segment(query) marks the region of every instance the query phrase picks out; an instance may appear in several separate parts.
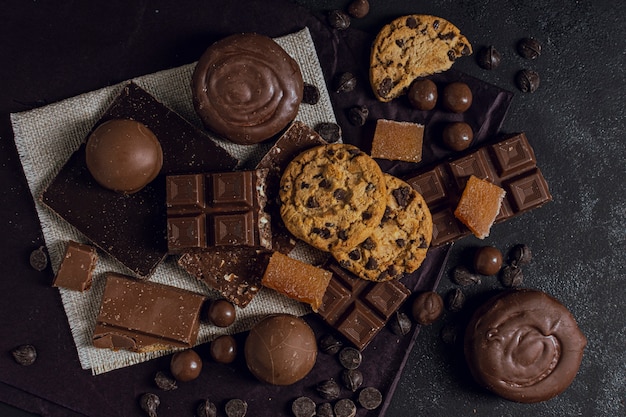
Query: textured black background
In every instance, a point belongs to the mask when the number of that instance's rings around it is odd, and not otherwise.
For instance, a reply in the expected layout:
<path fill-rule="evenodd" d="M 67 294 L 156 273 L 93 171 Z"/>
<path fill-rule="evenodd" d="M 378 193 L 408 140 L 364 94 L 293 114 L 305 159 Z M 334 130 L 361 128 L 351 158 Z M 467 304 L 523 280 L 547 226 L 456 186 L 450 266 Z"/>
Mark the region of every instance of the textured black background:
<path fill-rule="evenodd" d="M 624 104 L 626 100 L 626 30 L 622 22 L 626 14 L 626 1 L 556 0 L 518 1 L 440 0 L 418 1 L 372 1 L 370 16 L 352 23 L 354 27 L 373 33 L 390 20 L 405 13 L 424 13 L 438 15 L 456 23 L 477 49 L 493 43 L 503 54 L 503 66 L 492 72 L 477 67 L 474 57 L 457 62 L 456 68 L 517 93 L 503 127 L 504 132 L 525 131 L 536 152 L 538 162 L 550 186 L 554 201 L 542 208 L 495 227 L 485 242 L 469 237 L 455 245 L 448 268 L 466 262 L 475 247 L 490 243 L 505 252 L 517 243 L 526 243 L 533 250 L 534 260 L 525 270 L 525 286 L 548 292 L 569 307 L 589 341 L 578 377 L 566 392 L 552 400 L 534 405 L 517 404 L 496 397 L 476 386 L 469 375 L 458 345 L 443 344 L 438 334 L 444 324 L 462 325 L 474 306 L 499 285 L 496 279 L 486 277 L 481 285 L 466 290 L 469 306 L 458 314 L 446 314 L 440 322 L 421 331 L 387 416 L 622 416 L 626 413 L 626 308 L 624 304 L 626 227 L 626 149 Z M 174 50 L 174 37 L 179 41 L 186 36 L 184 23 L 156 28 L 143 25 L 141 14 L 159 7 L 146 1 L 131 5 L 108 3 L 119 14 L 121 23 L 136 28 L 134 39 L 112 40 L 111 50 L 89 51 L 89 37 L 98 35 L 98 16 L 90 16 L 88 2 L 29 3 L 28 7 L 45 9 L 49 14 L 49 24 L 29 21 L 27 14 L 8 14 L 9 6 L 0 13 L 0 43 L 5 56 L 0 58 L 0 110 L 4 119 L 7 112 L 24 110 L 45 101 L 55 101 L 131 77 L 191 62 L 198 46 Z M 2 230 L 21 234 L 22 241 L 37 241 L 38 230 L 19 226 L 21 217 L 33 214 L 16 212 L 2 202 Z M 537 70 L 542 77 L 540 89 L 533 94 L 518 93 L 513 82 L 514 74 L 523 67 Z M 514 50 L 517 40 L 531 35 L 543 42 L 543 55 L 536 61 L 523 60 Z M 124 41 L 146 46 L 139 56 L 128 56 L 126 65 L 95 71 L 91 68 L 107 66 L 107 53 L 125 54 Z M 84 76 L 76 80 L 46 77 L 47 68 L 58 64 L 57 60 L 72 60 Z M 344 8 L 349 1 L 297 1 L 320 14 L 334 8 Z M 24 40 L 51 45 L 51 52 L 37 57 L 19 49 Z M 165 40 L 171 30 L 173 43 L 152 44 L 142 37 L 157 29 Z M 0 415 L 13 417 L 31 415 L 0 404 Z M 19 176 L 10 165 L 1 166 L 3 177 Z M 453 286 L 446 275 L 439 289 L 442 295 Z M 55 45 L 55 39 L 70 39 L 74 32 L 76 44 Z M 187 16 L 190 35 L 194 26 L 194 11 L 190 8 Z M 10 148 L 3 132 L 0 153 Z M 62 20 L 73 15 L 84 17 L 81 21 Z M 2 256 L 3 266 L 17 262 Z M 0 194 L 5 198 L 15 190 L 3 189 Z M 24 96 L 22 86 L 31 86 Z M 181 9 L 186 2 L 176 2 Z"/>

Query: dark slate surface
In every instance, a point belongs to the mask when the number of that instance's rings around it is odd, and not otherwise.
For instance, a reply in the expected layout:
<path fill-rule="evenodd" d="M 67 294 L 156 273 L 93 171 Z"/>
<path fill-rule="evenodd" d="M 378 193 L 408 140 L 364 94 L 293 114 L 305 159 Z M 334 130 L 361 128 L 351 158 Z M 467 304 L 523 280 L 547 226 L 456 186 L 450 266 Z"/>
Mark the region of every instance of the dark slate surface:
<path fill-rule="evenodd" d="M 626 30 L 622 24 L 626 6 L 623 1 L 588 1 L 541 0 L 533 2 L 468 0 L 416 2 L 390 0 L 373 3 L 370 15 L 352 25 L 373 35 L 383 24 L 404 13 L 436 14 L 457 24 L 477 49 L 493 43 L 503 54 L 503 65 L 493 72 L 480 69 L 472 57 L 456 63 L 455 68 L 516 93 L 502 131 L 507 132 L 525 131 L 534 148 L 540 166 L 549 183 L 554 201 L 542 208 L 495 227 L 486 241 L 466 238 L 453 247 L 447 269 L 468 261 L 477 245 L 492 244 L 505 252 L 517 243 L 527 243 L 535 254 L 532 263 L 524 269 L 527 287 L 543 290 L 560 299 L 572 312 L 589 341 L 577 379 L 565 393 L 549 401 L 533 405 L 521 405 L 498 398 L 477 386 L 469 375 L 459 345 L 446 345 L 438 335 L 448 323 L 461 328 L 474 308 L 489 295 L 501 288 L 495 279 L 486 277 L 481 285 L 465 290 L 469 302 L 460 313 L 447 313 L 441 321 L 420 332 L 387 414 L 391 416 L 427 415 L 436 416 L 614 416 L 626 414 L 626 308 L 624 303 L 626 226 L 626 198 L 622 190 L 626 174 L 625 120 L 623 106 L 626 99 Z M 136 76 L 194 61 L 203 49 L 206 39 L 219 36 L 220 32 L 202 25 L 208 11 L 204 2 L 137 2 L 133 7 L 124 2 L 106 2 L 99 8 L 84 2 L 59 2 L 55 5 L 15 1 L 0 17 L 0 173 L 2 180 L 0 219 L 2 280 L 31 280 L 34 291 L 24 292 L 15 284 L 16 295 L 32 300 L 22 325 L 52 329 L 67 338 L 66 318 L 40 315 L 36 299 L 47 296 L 46 277 L 28 270 L 27 254 L 43 241 L 15 151 L 7 114 L 52 102 Z M 0 393 L 14 402 L 27 401 L 25 407 L 42 415 L 83 416 L 50 402 L 28 397 L 23 391 L 0 384 Z M 533 94 L 518 93 L 513 82 L 515 73 L 522 68 L 536 69 L 542 76 L 541 88 Z M 526 61 L 517 55 L 514 44 L 524 36 L 534 36 L 544 44 L 543 54 L 537 61 Z M 347 1 L 298 1 L 318 13 L 347 6 Z M 268 27 L 287 28 L 290 24 L 277 9 L 271 13 L 273 25 L 261 20 L 248 30 Z M 0 403 L 0 415 L 11 417 L 32 415 Z M 444 295 L 453 285 L 446 274 L 438 289 Z M 51 344 L 40 353 L 54 358 L 54 340 L 47 340 Z M 103 25 L 99 19 L 115 16 L 116 25 Z M 223 15 L 225 22 L 237 22 L 237 12 Z M 6 361 L 7 347 L 0 337 L 0 353 Z M 116 383 L 116 373 L 102 377 L 109 383 Z M 50 389 L 63 389 L 51 378 Z"/>

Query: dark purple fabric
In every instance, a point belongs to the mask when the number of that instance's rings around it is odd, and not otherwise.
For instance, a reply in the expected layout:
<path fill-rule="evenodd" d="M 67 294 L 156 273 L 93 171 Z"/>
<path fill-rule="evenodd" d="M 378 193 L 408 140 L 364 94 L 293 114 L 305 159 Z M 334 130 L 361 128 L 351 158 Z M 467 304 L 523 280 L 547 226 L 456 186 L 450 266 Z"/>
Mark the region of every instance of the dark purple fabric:
<path fill-rule="evenodd" d="M 173 392 L 161 392 L 154 386 L 153 377 L 158 370 L 168 370 L 169 356 L 96 376 L 81 369 L 58 291 L 51 287 L 52 273 L 50 268 L 40 273 L 28 267 L 29 252 L 43 244 L 42 234 L 15 148 L 7 114 L 0 119 L 0 175 L 2 179 L 0 215 L 7 220 L 0 223 L 2 274 L 0 278 L 0 330 L 0 401 L 46 416 L 130 417 L 144 415 L 138 404 L 138 397 L 146 391 L 161 395 L 160 417 L 193 415 L 196 403 L 208 397 L 222 410 L 225 400 L 239 397 L 249 402 L 249 414 L 256 417 L 290 415 L 291 400 L 304 394 L 319 400 L 313 386 L 322 379 L 339 377 L 340 368 L 336 358 L 321 354 L 313 372 L 302 381 L 289 387 L 274 387 L 257 382 L 247 370 L 241 357 L 232 365 L 220 365 L 206 359 L 205 369 L 197 380 L 182 384 Z M 67 3 L 63 9 L 46 11 L 46 5 L 24 4 L 25 14 L 32 12 L 45 28 L 49 12 L 56 16 L 48 27 L 55 35 L 36 40 L 29 32 L 32 47 L 15 53 L 15 70 L 21 73 L 2 95 L 1 108 L 4 112 L 24 110 L 34 105 L 58 100 L 136 76 L 194 61 L 211 42 L 227 34 L 244 31 L 256 31 L 271 36 L 283 35 L 309 26 L 327 79 L 342 71 L 355 71 L 360 81 L 354 93 L 330 94 L 338 120 L 344 130 L 344 140 L 367 149 L 371 140 L 373 121 L 380 117 L 428 122 L 437 118 L 456 117 L 439 112 L 430 117 L 411 109 L 403 98 L 386 104 L 376 102 L 367 85 L 367 65 L 371 36 L 354 30 L 334 32 L 324 22 L 302 8 L 284 0 L 232 2 L 225 0 L 211 2 L 210 11 L 204 2 L 199 2 L 195 11 L 162 8 L 159 12 L 171 18 L 169 26 L 160 21 L 155 10 L 129 11 L 138 15 L 114 19 L 124 5 L 112 3 L 102 10 L 87 11 L 81 2 Z M 374 412 L 360 410 L 358 416 L 383 416 L 419 329 L 415 328 L 413 334 L 400 338 L 385 328 L 364 352 L 365 383 L 383 390 L 386 403 Z M 490 85 L 471 80 L 480 88 L 478 115 L 470 116 L 479 125 L 476 142 L 488 141 L 500 128 L 512 95 Z M 403 280 L 414 291 L 436 289 L 448 247 L 432 249 L 420 271 Z M 15 363 L 8 352 L 23 342 L 36 345 L 40 356 L 34 365 L 24 368 Z M 370 122 L 360 129 L 349 124 L 345 115 L 346 109 L 357 103 L 370 105 Z M 424 166 L 448 155 L 435 144 L 429 124 Z M 384 169 L 400 176 L 414 172 L 420 166 L 380 161 Z M 440 83 L 466 78 L 462 73 L 451 72 L 434 77 Z M 315 315 L 306 317 L 318 334 L 329 330 Z M 78 19 L 87 15 L 102 21 L 86 24 Z M 208 344 L 196 349 L 204 358 L 208 358 Z M 236 336 L 242 348 L 246 334 Z M 351 395 L 344 390 L 341 397 Z"/>

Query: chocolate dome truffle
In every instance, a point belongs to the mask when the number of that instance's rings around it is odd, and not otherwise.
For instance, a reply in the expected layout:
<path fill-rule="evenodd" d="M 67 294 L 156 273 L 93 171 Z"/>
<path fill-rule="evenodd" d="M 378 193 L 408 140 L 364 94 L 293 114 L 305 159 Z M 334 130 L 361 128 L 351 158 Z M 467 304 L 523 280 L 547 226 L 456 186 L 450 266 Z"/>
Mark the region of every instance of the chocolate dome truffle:
<path fill-rule="evenodd" d="M 252 374 L 260 380 L 275 385 L 290 385 L 304 378 L 311 370 L 315 363 L 317 355 L 317 345 L 315 336 L 312 330 L 306 322 L 300 318 L 287 314 L 275 314 L 267 317 L 255 325 L 250 331 L 245 343 L 244 352 L 247 365 Z"/>
<path fill-rule="evenodd" d="M 86 148 L 86 164 L 89 171 L 97 182 L 102 186 L 108 189 L 125 194 L 132 194 L 142 189 L 156 177 L 161 169 L 163 162 L 163 156 L 161 146 L 153 132 L 141 123 L 126 119 L 114 119 L 101 124 L 92 132 L 87 141 Z"/>
<path fill-rule="evenodd" d="M 285 128 L 296 117 L 303 95 L 303 78 L 298 64 L 272 38 L 252 33 L 244 33 L 230 36 L 216 42 L 205 51 L 196 65 L 192 79 L 192 90 L 194 107 L 206 128 L 237 144 L 250 145 L 269 139 Z"/>
<path fill-rule="evenodd" d="M 488 301 L 475 312 L 466 330 L 464 347 L 466 359 L 471 372 L 477 381 L 491 391 L 509 400 L 526 403 L 533 403 L 547 400 L 563 392 L 573 381 L 581 363 L 586 340 L 568 309 L 555 299 L 545 293 L 534 290 L 510 290 L 497 295 Z"/>

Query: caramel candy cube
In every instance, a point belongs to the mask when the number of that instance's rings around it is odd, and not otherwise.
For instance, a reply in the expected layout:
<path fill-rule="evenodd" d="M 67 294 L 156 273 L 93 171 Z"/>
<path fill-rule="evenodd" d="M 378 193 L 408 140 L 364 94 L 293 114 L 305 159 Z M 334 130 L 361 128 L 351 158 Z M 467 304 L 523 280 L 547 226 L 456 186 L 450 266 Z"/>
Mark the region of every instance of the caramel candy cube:
<path fill-rule="evenodd" d="M 371 156 L 374 158 L 412 162 L 420 162 L 422 158 L 422 149 L 424 130 L 424 126 L 420 124 L 408 122 L 401 122 L 383 119 L 378 119 L 372 144 Z"/>
<path fill-rule="evenodd" d="M 324 294 L 332 277 L 331 272 L 289 257 L 279 252 L 274 252 L 270 258 L 269 262 L 262 279 L 262 285 L 298 301 L 310 304 L 313 310 L 317 312 L 322 303 Z"/>
<path fill-rule="evenodd" d="M 483 239 L 489 235 L 490 229 L 496 218 L 500 210 L 506 192 L 500 187 L 490 182 L 471 175 L 468 180 L 454 213 L 455 217 L 465 224 L 476 237 Z"/>
<path fill-rule="evenodd" d="M 53 282 L 53 286 L 60 287 L 82 292 L 87 290 L 91 287 L 92 281 L 92 277 L 98 258 L 96 250 L 93 246 L 91 246 L 73 241 L 69 241 L 63 258 Z"/>

